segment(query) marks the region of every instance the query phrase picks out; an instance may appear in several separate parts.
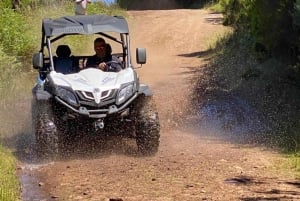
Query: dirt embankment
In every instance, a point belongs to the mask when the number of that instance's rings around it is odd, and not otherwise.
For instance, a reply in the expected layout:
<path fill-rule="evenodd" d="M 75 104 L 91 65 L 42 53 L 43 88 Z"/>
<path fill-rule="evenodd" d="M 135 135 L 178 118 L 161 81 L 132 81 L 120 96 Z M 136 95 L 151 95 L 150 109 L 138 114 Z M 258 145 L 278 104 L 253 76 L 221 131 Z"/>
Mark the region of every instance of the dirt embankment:
<path fill-rule="evenodd" d="M 162 126 L 160 147 L 158 153 L 151 157 L 141 157 L 136 154 L 136 148 L 134 142 L 128 139 L 112 138 L 103 142 L 81 140 L 65 159 L 49 163 L 36 165 L 29 161 L 21 163 L 23 170 L 31 179 L 29 186 L 24 186 L 23 200 L 32 200 L 42 198 L 41 194 L 48 200 L 88 200 L 161 201 L 182 200 L 186 201 L 213 200 L 300 200 L 299 182 L 295 180 L 292 174 L 281 172 L 274 164 L 285 160 L 276 153 L 263 148 L 238 144 L 222 138 L 222 128 L 210 126 L 209 130 L 205 129 L 198 116 L 185 115 L 191 108 L 189 100 L 194 90 L 192 81 L 195 75 L 202 80 L 201 68 L 207 63 L 205 55 L 211 42 L 228 30 L 219 23 L 219 17 L 202 10 L 166 10 L 155 11 L 132 11 L 128 13 L 132 47 L 147 47 L 148 63 L 138 70 L 141 82 L 148 83 L 153 90 L 155 99 L 157 103 Z M 213 117 L 220 114 L 214 113 L 214 108 L 212 104 L 207 110 Z M 234 108 L 234 104 L 225 106 Z M 208 85 L 205 90 L 210 90 Z"/>

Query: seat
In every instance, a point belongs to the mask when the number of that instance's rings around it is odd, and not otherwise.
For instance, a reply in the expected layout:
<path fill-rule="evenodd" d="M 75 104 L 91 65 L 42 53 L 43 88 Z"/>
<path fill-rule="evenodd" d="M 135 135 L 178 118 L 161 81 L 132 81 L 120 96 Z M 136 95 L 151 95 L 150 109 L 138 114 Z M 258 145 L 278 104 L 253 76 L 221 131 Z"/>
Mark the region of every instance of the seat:
<path fill-rule="evenodd" d="M 110 44 L 108 43 L 106 43 L 106 53 L 107 55 L 111 55 L 112 53 L 112 48 Z"/>
<path fill-rule="evenodd" d="M 113 55 L 112 54 L 112 48 L 110 44 L 108 43 L 106 43 L 106 55 L 110 55 L 112 63 L 111 61 L 110 64 L 107 70 L 107 71 L 114 72 L 118 72 L 123 69 L 123 64 L 119 58 L 117 56 Z"/>
<path fill-rule="evenodd" d="M 56 55 L 58 56 L 53 58 L 54 63 L 54 67 L 56 71 L 64 74 L 74 73 L 75 72 L 74 67 L 74 59 L 69 55 L 71 55 L 71 51 L 68 45 L 59 45 L 56 50 Z"/>

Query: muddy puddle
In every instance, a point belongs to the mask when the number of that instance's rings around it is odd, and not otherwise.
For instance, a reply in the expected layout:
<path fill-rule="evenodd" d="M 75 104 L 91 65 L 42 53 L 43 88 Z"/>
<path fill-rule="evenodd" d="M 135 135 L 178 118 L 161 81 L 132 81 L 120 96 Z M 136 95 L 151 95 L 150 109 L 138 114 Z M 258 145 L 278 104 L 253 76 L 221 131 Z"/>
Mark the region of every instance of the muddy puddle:
<path fill-rule="evenodd" d="M 22 169 L 19 175 L 19 179 L 22 185 L 21 197 L 23 201 L 47 201 L 53 199 L 49 196 L 44 192 L 39 188 L 44 184 L 42 183 L 41 183 L 37 177 L 35 172 L 40 168 L 40 167 L 48 165 L 47 164 L 39 165 L 35 165 L 25 164 L 20 168 Z"/>

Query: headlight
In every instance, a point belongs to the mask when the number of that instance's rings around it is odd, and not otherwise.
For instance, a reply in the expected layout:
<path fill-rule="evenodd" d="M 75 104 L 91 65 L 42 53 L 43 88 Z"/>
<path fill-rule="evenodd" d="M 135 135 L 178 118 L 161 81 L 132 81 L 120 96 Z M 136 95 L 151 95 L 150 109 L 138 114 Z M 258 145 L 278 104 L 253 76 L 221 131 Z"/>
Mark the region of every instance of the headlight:
<path fill-rule="evenodd" d="M 123 103 L 129 98 L 133 95 L 134 87 L 133 83 L 130 83 L 130 84 L 122 86 L 118 94 L 116 104 L 119 105 Z"/>
<path fill-rule="evenodd" d="M 70 91 L 66 89 L 61 87 L 57 87 L 56 90 L 57 96 L 58 96 L 62 99 L 70 104 L 75 105 L 75 106 L 78 105 L 77 100 L 73 92 Z"/>

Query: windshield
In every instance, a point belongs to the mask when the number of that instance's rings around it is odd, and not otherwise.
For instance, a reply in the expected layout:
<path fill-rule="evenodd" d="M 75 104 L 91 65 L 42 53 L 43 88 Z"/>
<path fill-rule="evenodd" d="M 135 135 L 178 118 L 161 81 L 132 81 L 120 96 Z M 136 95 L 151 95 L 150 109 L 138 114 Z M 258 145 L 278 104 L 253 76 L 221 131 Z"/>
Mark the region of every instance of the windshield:
<path fill-rule="evenodd" d="M 49 66 L 50 70 L 60 71 L 64 73 L 69 72 L 77 72 L 82 69 L 89 67 L 99 67 L 99 64 L 103 62 L 107 63 L 109 61 L 116 61 L 114 62 L 109 62 L 109 66 L 114 66 L 118 65 L 117 69 L 124 69 L 129 66 L 130 60 L 128 52 L 129 48 L 128 49 L 129 36 L 126 34 L 120 34 L 111 32 L 109 33 L 103 33 L 91 35 L 70 35 L 60 36 L 53 38 L 47 40 L 50 48 L 44 52 L 45 63 Z M 105 46 L 101 47 L 95 46 L 95 41 L 99 39 L 99 38 L 103 39 Z M 58 70 L 66 67 L 67 65 L 72 67 L 73 70 L 67 71 Z M 106 49 L 102 52 L 101 48 Z"/>

